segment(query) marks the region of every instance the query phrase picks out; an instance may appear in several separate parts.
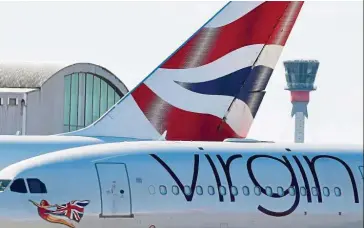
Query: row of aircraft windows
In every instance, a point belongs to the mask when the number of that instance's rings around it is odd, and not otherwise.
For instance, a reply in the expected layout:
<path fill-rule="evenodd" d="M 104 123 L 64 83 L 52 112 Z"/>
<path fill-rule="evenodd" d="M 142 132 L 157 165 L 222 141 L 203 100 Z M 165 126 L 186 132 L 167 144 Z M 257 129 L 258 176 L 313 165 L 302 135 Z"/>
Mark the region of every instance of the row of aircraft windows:
<path fill-rule="evenodd" d="M 285 189 L 282 187 L 277 187 L 277 191 L 278 192 L 274 193 L 272 187 L 267 186 L 264 190 L 268 196 L 273 196 L 273 194 L 278 194 L 280 196 L 284 196 Z M 168 191 L 166 186 L 160 184 L 159 191 L 161 195 L 167 195 Z M 173 195 L 180 195 L 180 189 L 177 185 L 173 185 L 171 190 Z M 207 192 L 210 196 L 215 194 L 215 186 L 207 186 Z M 247 186 L 243 186 L 242 191 L 243 195 L 248 196 L 250 195 L 250 188 Z M 327 187 L 323 187 L 322 192 L 323 196 L 330 197 L 330 189 Z M 335 196 L 340 197 L 342 193 L 340 187 L 335 187 L 333 191 Z M 262 188 L 256 186 L 253 191 L 256 196 L 260 196 L 262 193 Z M 197 186 L 195 191 L 197 195 L 203 195 L 204 190 L 202 186 Z M 238 188 L 232 185 L 231 189 L 231 193 L 236 197 L 239 193 Z M 226 195 L 227 191 L 225 186 L 220 186 L 218 190 L 221 195 Z M 300 187 L 299 191 L 302 196 L 307 196 L 308 190 L 304 187 Z M 288 190 L 288 194 L 292 196 L 296 196 L 296 191 L 294 187 L 290 187 Z M 184 186 L 184 190 L 186 195 L 192 194 L 191 186 Z M 312 186 L 311 191 L 312 196 L 318 196 L 318 188 Z M 155 194 L 154 187 L 149 189 L 150 193 Z"/>

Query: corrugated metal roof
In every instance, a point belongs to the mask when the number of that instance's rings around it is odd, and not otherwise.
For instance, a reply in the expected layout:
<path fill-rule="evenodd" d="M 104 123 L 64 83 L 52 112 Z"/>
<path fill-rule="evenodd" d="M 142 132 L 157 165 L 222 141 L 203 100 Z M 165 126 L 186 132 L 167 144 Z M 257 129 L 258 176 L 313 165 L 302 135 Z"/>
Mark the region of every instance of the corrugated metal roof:
<path fill-rule="evenodd" d="M 24 62 L 20 63 L 8 62 L 0 62 L 0 88 L 40 88 L 44 82 L 57 72 L 63 68 L 68 65 L 52 63 L 38 63 Z"/>

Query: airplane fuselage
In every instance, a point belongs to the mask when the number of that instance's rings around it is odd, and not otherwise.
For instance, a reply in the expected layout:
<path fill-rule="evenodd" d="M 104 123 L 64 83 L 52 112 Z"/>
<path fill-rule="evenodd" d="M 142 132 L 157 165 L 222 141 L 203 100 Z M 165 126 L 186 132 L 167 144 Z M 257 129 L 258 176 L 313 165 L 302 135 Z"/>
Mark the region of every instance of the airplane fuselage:
<path fill-rule="evenodd" d="M 269 144 L 162 142 L 132 142 L 82 147 L 53 153 L 26 160 L 0 171 L 0 179 L 13 181 L 0 195 L 1 212 L 0 218 L 5 227 L 58 227 L 44 215 L 65 220 L 64 227 L 127 227 L 136 228 L 147 227 L 165 228 L 252 227 L 292 227 L 292 223 L 296 227 L 363 227 L 363 151 L 362 147 L 330 147 Z M 65 216 L 52 215 L 56 209 L 52 207 L 42 208 L 38 205 L 60 205 L 75 201 L 86 204 L 81 221 L 77 222 Z M 18 193 L 11 190 L 14 180 L 25 179 L 27 193 Z M 44 184 L 44 189 L 33 187 L 41 193 L 33 193 L 28 179 L 33 182 L 35 178 Z"/>
<path fill-rule="evenodd" d="M 0 170 L 16 162 L 36 156 L 55 151 L 78 147 L 92 145 L 107 143 L 129 141 L 133 141 L 138 140 L 131 138 L 109 137 L 96 137 L 74 136 L 59 136 L 55 135 L 53 136 L 0 136 Z"/>

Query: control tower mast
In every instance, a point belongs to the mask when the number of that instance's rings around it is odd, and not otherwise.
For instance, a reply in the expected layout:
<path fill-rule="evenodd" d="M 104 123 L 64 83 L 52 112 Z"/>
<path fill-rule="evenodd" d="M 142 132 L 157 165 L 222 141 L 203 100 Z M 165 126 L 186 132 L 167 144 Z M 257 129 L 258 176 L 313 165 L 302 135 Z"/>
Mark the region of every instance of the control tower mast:
<path fill-rule="evenodd" d="M 309 102 L 309 96 L 310 92 L 316 90 L 316 88 L 314 85 L 315 80 L 317 71 L 320 63 L 316 60 L 292 60 L 284 62 L 286 80 L 287 82 L 287 86 L 285 89 L 291 92 L 291 102 L 293 106 L 292 108 L 291 117 L 295 116 L 295 143 L 304 143 L 304 131 L 305 117 L 308 118 L 307 106 Z"/>

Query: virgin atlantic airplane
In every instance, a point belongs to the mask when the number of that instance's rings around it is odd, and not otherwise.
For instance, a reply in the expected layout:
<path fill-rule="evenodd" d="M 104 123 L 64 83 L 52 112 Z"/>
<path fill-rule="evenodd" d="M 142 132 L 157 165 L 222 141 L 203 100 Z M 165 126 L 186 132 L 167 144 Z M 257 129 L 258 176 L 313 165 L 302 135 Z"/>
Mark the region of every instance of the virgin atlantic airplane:
<path fill-rule="evenodd" d="M 55 228 L 60 227 L 95 228 L 222 228 L 292 228 L 363 228 L 363 146 L 326 146 L 298 144 L 287 145 L 249 141 L 248 143 L 237 140 L 222 142 L 151 141 L 143 142 L 124 142 L 87 146 L 49 153 L 25 160 L 7 167 L 0 172 L 0 215 L 1 227 L 12 228 Z"/>

